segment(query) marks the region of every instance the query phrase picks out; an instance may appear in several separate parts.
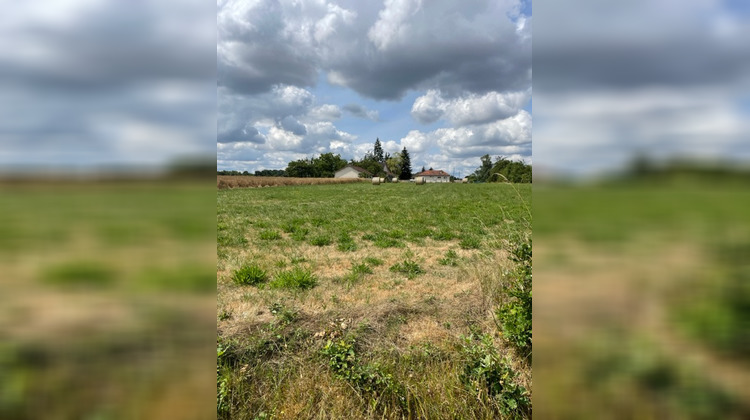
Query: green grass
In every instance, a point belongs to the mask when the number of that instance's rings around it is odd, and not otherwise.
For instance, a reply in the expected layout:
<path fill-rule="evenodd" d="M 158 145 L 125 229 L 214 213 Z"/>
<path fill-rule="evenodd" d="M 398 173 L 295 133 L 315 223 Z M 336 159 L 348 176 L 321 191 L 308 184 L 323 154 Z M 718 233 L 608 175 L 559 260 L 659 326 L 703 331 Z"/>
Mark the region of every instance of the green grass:
<path fill-rule="evenodd" d="M 268 280 L 268 276 L 267 272 L 258 266 L 253 264 L 248 264 L 241 267 L 233 273 L 232 279 L 235 284 L 240 285 L 257 285 L 265 282 Z"/>
<path fill-rule="evenodd" d="M 504 406 L 485 390 L 493 390 L 494 373 L 507 376 L 519 372 L 518 380 L 529 386 L 531 365 L 519 359 L 511 370 L 499 354 L 484 350 L 494 364 L 489 371 L 462 381 L 468 363 L 481 366 L 482 358 L 470 362 L 458 338 L 471 325 L 490 336 L 499 337 L 491 306 L 503 289 L 484 288 L 483 282 L 495 283 L 511 264 L 503 247 L 511 238 L 529 236 L 530 216 L 524 203 L 530 200 L 531 187 L 496 184 L 416 186 L 408 183 L 388 184 L 377 187 L 365 183 L 357 184 L 223 190 L 217 191 L 217 220 L 229 239 L 218 243 L 218 311 L 235 315 L 222 321 L 218 340 L 230 349 L 217 359 L 218 418 L 429 418 L 502 418 L 502 411 L 524 403 L 522 389 L 509 386 L 495 395 L 508 399 Z M 241 297 L 228 279 L 246 259 L 278 271 L 266 287 L 246 289 Z M 229 238 L 256 238 L 264 230 L 283 232 L 282 239 L 245 243 Z M 258 320 L 245 326 L 237 308 L 249 307 Z M 477 392 L 468 385 L 473 380 L 486 386 Z M 444 255 L 451 263 L 442 266 L 438 259 Z M 462 238 L 467 248 L 458 252 Z"/>
<path fill-rule="evenodd" d="M 285 231 L 292 237 L 258 244 L 262 247 L 277 246 L 289 246 L 295 241 L 337 242 L 344 249 L 375 246 L 379 248 L 407 247 L 405 241 L 429 238 L 441 241 L 455 241 L 459 233 L 472 234 L 478 238 L 478 226 L 495 226 L 504 230 L 522 230 L 530 222 L 521 197 L 530 198 L 531 186 L 517 184 L 518 193 L 508 184 L 456 184 L 440 185 L 440 199 L 435 198 L 435 190 L 419 188 L 405 183 L 388 185 L 388 192 L 365 184 L 294 186 L 279 188 L 222 190 L 217 192 L 217 216 L 219 224 L 226 227 L 219 231 L 218 248 L 223 249 L 240 249 L 246 246 L 242 238 L 256 236 L 259 224 L 266 230 Z M 499 225 L 497 221 L 503 219 L 520 221 L 514 225 Z M 382 200 L 385 193 L 388 201 Z"/>
<path fill-rule="evenodd" d="M 311 272 L 298 267 L 296 267 L 290 270 L 278 273 L 269 284 L 271 288 L 278 289 L 309 289 L 315 286 L 318 281 L 316 276 Z"/>

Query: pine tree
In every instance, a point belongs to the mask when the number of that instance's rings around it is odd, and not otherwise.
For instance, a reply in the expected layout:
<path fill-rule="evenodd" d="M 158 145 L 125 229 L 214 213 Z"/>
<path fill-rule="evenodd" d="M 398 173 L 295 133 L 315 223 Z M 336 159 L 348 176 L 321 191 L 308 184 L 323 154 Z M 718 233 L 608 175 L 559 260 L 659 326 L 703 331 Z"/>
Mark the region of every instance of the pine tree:
<path fill-rule="evenodd" d="M 384 155 L 384 154 L 381 143 L 377 137 L 375 144 L 374 145 L 373 154 L 376 160 L 381 163 L 385 162 Z"/>
<path fill-rule="evenodd" d="M 399 179 L 403 180 L 407 180 L 411 179 L 412 171 L 409 154 L 406 148 L 404 147 L 401 153 L 401 171 Z"/>

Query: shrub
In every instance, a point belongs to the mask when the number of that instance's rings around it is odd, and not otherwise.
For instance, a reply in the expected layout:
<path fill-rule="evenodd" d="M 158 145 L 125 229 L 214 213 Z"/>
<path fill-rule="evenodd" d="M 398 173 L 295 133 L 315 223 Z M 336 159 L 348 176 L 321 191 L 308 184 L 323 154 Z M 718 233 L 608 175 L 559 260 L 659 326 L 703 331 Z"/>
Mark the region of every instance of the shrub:
<path fill-rule="evenodd" d="M 270 287 L 275 288 L 302 289 L 309 289 L 313 287 L 317 284 L 317 277 L 310 272 L 301 268 L 297 267 L 291 270 L 282 272 L 275 276 L 274 280 L 270 283 Z"/>
<path fill-rule="evenodd" d="M 235 284 L 242 285 L 257 285 L 266 281 L 268 277 L 266 272 L 257 265 L 251 264 L 253 265 L 243 265 L 242 267 L 235 271 L 232 278 Z"/>

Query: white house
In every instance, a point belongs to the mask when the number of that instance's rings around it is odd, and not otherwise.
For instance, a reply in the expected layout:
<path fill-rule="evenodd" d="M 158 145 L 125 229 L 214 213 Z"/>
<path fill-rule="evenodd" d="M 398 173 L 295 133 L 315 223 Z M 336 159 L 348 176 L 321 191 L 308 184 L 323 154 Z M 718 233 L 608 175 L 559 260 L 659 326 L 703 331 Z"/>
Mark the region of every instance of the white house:
<path fill-rule="evenodd" d="M 365 174 L 367 178 L 372 176 L 368 171 L 360 167 L 352 165 L 348 165 L 343 168 L 335 172 L 334 178 L 360 178 L 360 173 Z"/>
<path fill-rule="evenodd" d="M 414 175 L 416 177 L 423 177 L 426 183 L 450 183 L 450 174 L 447 173 L 441 170 L 434 170 L 430 169 L 425 171 L 420 172 Z"/>

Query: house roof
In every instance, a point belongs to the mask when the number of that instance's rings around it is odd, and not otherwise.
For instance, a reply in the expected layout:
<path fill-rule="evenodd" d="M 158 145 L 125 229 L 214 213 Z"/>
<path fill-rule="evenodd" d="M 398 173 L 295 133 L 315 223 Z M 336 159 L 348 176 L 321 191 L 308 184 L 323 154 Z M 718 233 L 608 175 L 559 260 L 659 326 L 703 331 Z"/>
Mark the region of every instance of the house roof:
<path fill-rule="evenodd" d="M 347 167 L 353 168 L 355 170 L 359 172 L 364 173 L 370 174 L 370 172 L 365 169 L 354 165 L 348 164 L 343 168 L 339 170 L 339 171 Z"/>
<path fill-rule="evenodd" d="M 441 170 L 427 170 L 418 173 L 414 176 L 449 176 L 451 175 Z"/>

